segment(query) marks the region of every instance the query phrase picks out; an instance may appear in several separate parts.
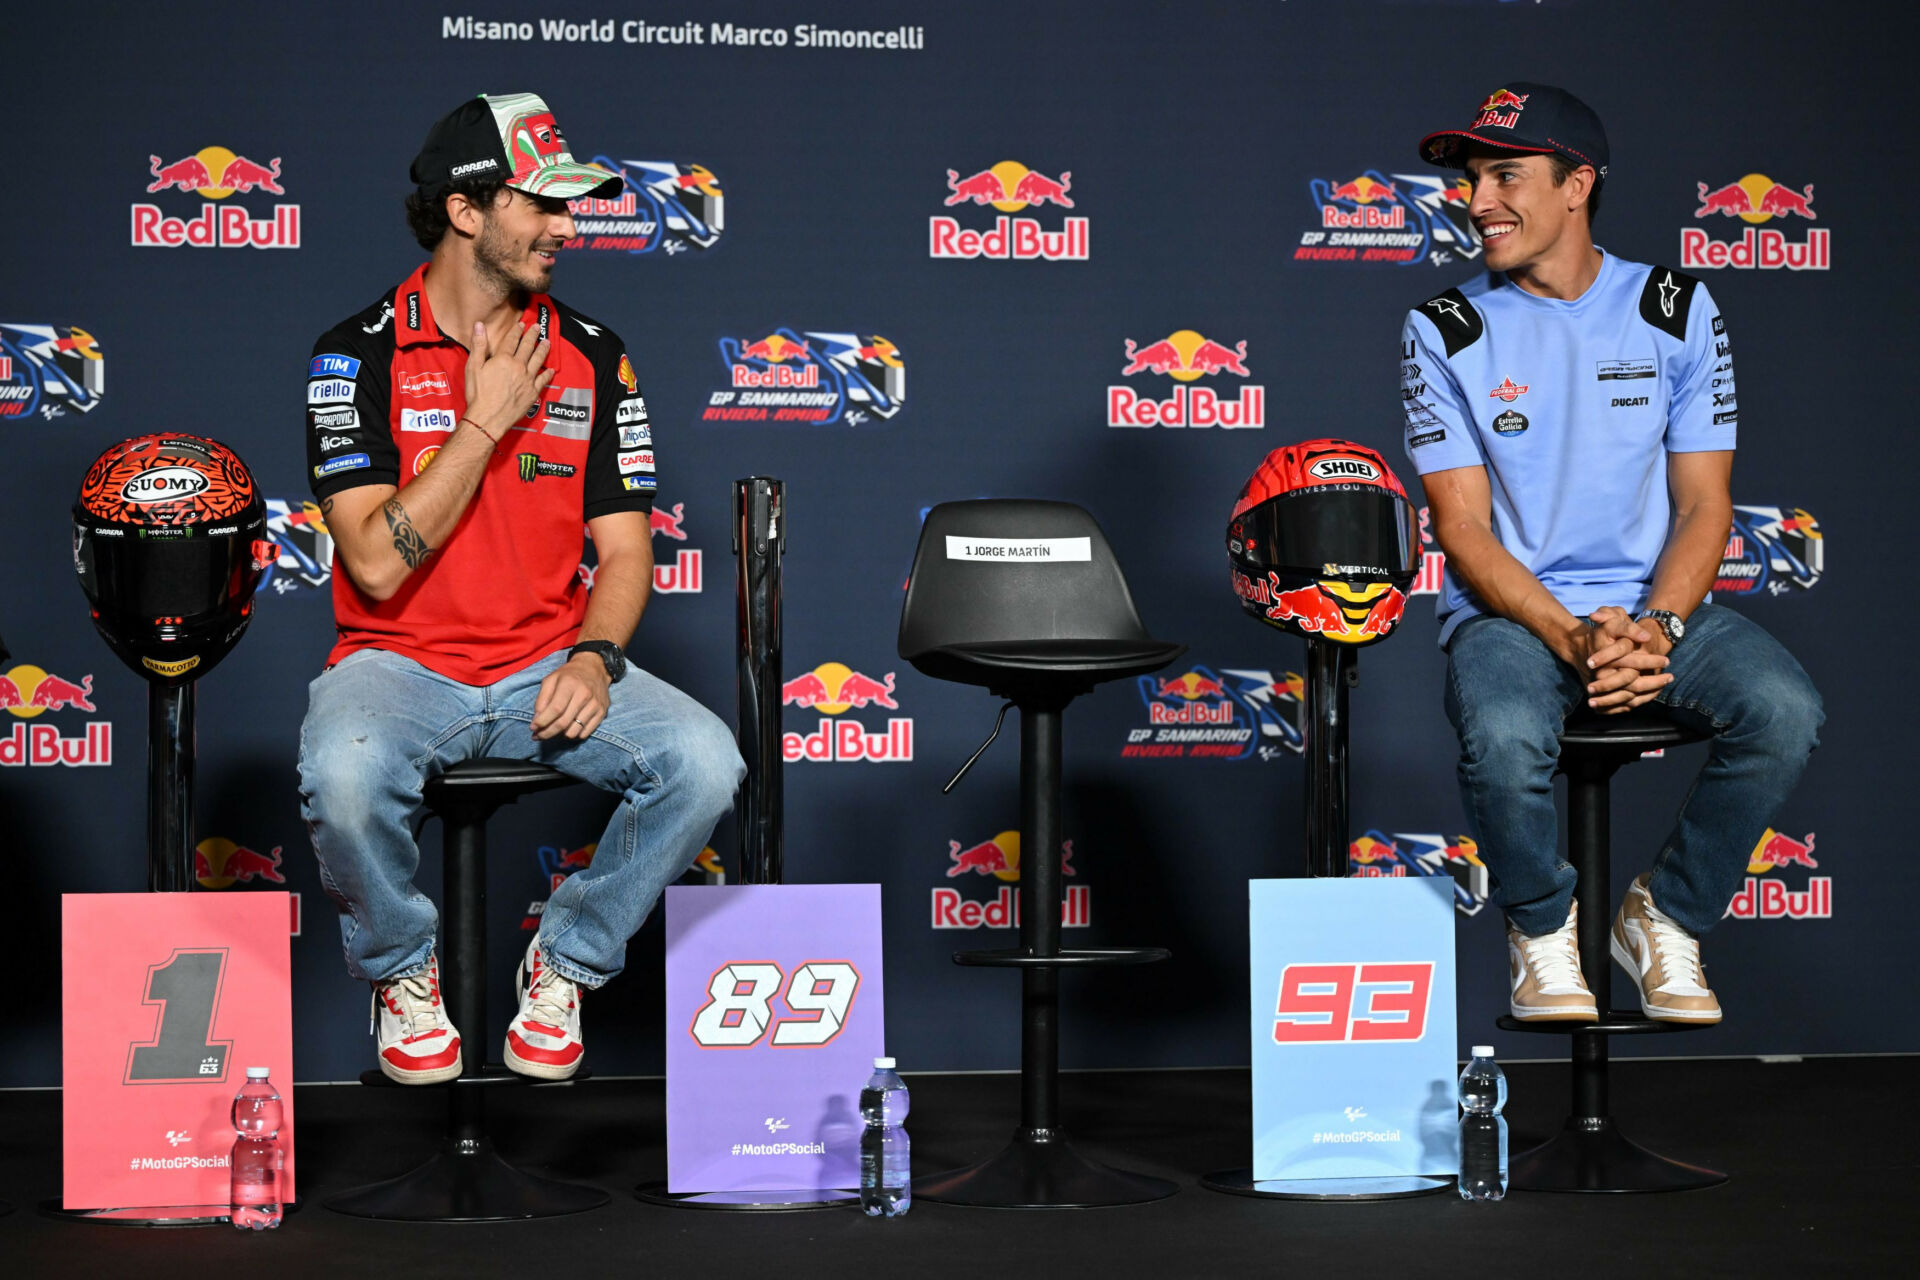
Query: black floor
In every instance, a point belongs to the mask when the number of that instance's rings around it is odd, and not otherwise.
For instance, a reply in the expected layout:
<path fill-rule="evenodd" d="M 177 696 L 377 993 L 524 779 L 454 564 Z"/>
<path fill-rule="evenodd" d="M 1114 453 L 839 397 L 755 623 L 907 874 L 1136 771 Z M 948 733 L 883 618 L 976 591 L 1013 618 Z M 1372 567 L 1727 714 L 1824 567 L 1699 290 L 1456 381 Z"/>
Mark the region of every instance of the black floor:
<path fill-rule="evenodd" d="M 664 1177 L 663 1086 L 659 1081 L 590 1081 L 572 1089 L 493 1089 L 490 1104 L 498 1148 L 525 1168 L 611 1190 L 610 1206 L 574 1218 L 474 1226 L 416 1226 L 347 1219 L 318 1206 L 332 1192 L 402 1172 L 432 1151 L 444 1107 L 440 1092 L 304 1086 L 299 1093 L 301 1208 L 278 1232 L 242 1235 L 225 1226 L 155 1231 L 48 1220 L 33 1205 L 59 1190 L 59 1108 L 52 1092 L 0 1092 L 0 1194 L 17 1208 L 0 1222 L 0 1254 L 7 1276 L 189 1277 L 420 1276 L 736 1276 L 1004 1280 L 1016 1276 L 1605 1276 L 1647 1280 L 1670 1276 L 1920 1275 L 1920 1127 L 1914 1058 L 1859 1058 L 1768 1064 L 1750 1061 L 1615 1063 L 1614 1109 L 1628 1135 L 1663 1154 L 1728 1171 L 1731 1181 L 1714 1190 L 1666 1196 L 1512 1195 L 1501 1205 L 1467 1205 L 1451 1194 L 1401 1202 L 1334 1206 L 1239 1199 L 1198 1188 L 1198 1174 L 1248 1163 L 1249 1082 L 1245 1071 L 1072 1074 L 1063 1082 L 1067 1127 L 1085 1147 L 1127 1167 L 1178 1180 L 1181 1192 L 1157 1204 L 1095 1211 L 1017 1212 L 962 1209 L 920 1202 L 900 1221 L 867 1220 L 852 1210 L 769 1215 L 699 1212 L 648 1206 L 629 1194 L 635 1183 Z M 1008 1076 L 910 1076 L 915 1172 L 928 1173 L 983 1157 L 1003 1143 L 1017 1113 L 1017 1080 Z M 1523 1064 L 1509 1068 L 1515 1151 L 1557 1132 L 1565 1108 L 1565 1068 Z"/>

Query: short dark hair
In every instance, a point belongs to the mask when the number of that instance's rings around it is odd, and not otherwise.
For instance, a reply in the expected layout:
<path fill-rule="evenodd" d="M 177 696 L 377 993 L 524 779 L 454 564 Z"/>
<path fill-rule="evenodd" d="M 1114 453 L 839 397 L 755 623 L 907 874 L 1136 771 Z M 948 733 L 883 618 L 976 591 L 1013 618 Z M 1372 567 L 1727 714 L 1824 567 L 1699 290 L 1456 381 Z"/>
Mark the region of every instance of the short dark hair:
<path fill-rule="evenodd" d="M 507 184 L 500 178 L 463 178 L 449 184 L 429 198 L 421 189 L 406 196 L 405 206 L 408 225 L 417 242 L 429 252 L 436 249 L 451 225 L 445 209 L 445 200 L 449 195 L 459 194 L 483 209 L 492 207 Z"/>
<path fill-rule="evenodd" d="M 1551 152 L 1547 154 L 1555 187 L 1563 185 L 1567 178 L 1579 165 L 1569 157 L 1557 152 Z M 1600 206 L 1602 182 L 1597 173 L 1586 203 L 1590 229 L 1597 218 Z"/>

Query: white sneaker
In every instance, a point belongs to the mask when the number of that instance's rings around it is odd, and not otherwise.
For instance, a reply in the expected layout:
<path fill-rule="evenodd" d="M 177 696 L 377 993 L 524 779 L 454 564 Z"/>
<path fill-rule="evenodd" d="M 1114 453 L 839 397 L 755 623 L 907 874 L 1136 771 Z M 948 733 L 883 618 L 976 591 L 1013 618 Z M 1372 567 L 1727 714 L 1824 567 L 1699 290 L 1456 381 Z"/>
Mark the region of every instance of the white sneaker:
<path fill-rule="evenodd" d="M 440 1083 L 460 1076 L 462 1069 L 460 1036 L 448 1016 L 440 994 L 437 958 L 430 957 L 426 971 L 415 975 L 373 982 L 373 1026 L 380 1069 L 388 1077 L 401 1084 L 420 1085 Z"/>
<path fill-rule="evenodd" d="M 1697 939 L 1655 906 L 1648 889 L 1648 876 L 1643 874 L 1631 884 L 1611 930 L 1610 954 L 1635 981 L 1644 1015 L 1656 1020 L 1709 1024 L 1720 1022 L 1723 1012 L 1713 992 L 1706 987 Z"/>
<path fill-rule="evenodd" d="M 516 1073 L 540 1079 L 563 1080 L 573 1077 L 584 1055 L 580 1009 L 581 987 L 549 966 L 537 937 L 531 942 L 516 977 L 520 1008 L 507 1033 L 504 1055 L 505 1064 Z"/>
<path fill-rule="evenodd" d="M 1598 1021 L 1597 1005 L 1581 971 L 1577 940 L 1578 901 L 1570 903 L 1567 920 L 1560 929 L 1541 935 L 1526 935 L 1509 920 L 1507 928 L 1511 970 L 1510 1008 L 1513 1017 L 1533 1021 Z"/>

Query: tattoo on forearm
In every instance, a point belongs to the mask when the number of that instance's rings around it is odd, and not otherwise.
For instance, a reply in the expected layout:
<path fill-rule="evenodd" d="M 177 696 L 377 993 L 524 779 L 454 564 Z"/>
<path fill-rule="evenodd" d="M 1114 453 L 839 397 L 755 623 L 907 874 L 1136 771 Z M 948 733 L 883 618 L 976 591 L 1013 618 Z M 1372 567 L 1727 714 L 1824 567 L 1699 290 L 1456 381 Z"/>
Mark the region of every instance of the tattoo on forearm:
<path fill-rule="evenodd" d="M 393 535 L 393 546 L 409 569 L 417 568 L 431 551 L 412 524 L 404 507 L 395 499 L 390 499 L 382 506 L 386 521 Z"/>
<path fill-rule="evenodd" d="M 335 501 L 330 497 L 322 499 L 320 506 L 321 512 L 323 516 L 330 516 Z"/>

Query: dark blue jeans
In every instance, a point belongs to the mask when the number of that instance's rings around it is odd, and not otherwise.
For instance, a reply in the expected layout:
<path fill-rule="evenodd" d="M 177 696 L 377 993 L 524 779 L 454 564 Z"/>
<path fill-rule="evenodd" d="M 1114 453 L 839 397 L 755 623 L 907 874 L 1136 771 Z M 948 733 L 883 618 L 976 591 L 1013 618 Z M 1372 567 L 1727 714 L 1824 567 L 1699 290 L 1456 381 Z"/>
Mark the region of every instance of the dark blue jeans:
<path fill-rule="evenodd" d="M 1653 863 L 1650 890 L 1658 907 L 1695 935 L 1707 932 L 1721 919 L 1743 876 L 1751 851 L 1797 782 L 1825 719 L 1819 695 L 1798 662 L 1762 628 L 1732 610 L 1705 603 L 1692 613 L 1668 668 L 1675 678 L 1656 698 L 1674 721 L 1711 734 L 1708 759 Z M 1552 781 L 1561 729 L 1568 713 L 1584 705 L 1586 680 L 1523 626 L 1503 618 L 1481 615 L 1462 624 L 1450 639 L 1445 709 L 1462 742 L 1458 776 L 1470 828 L 1495 885 L 1492 901 L 1529 935 L 1552 931 L 1565 923 L 1578 876 L 1559 855 Z"/>

